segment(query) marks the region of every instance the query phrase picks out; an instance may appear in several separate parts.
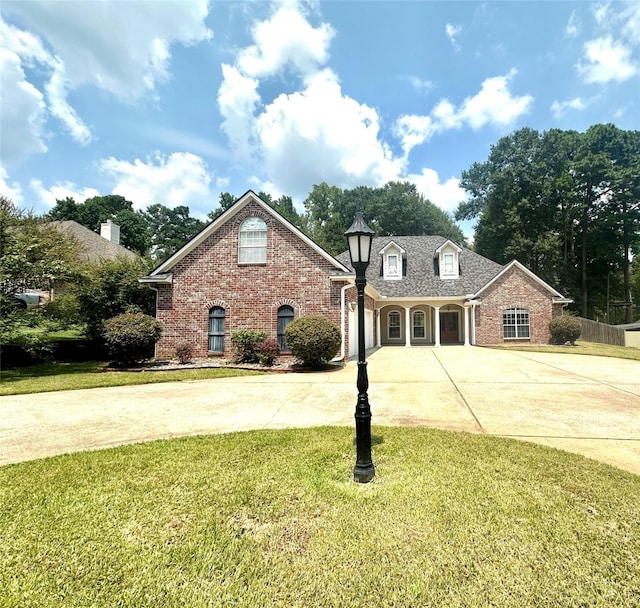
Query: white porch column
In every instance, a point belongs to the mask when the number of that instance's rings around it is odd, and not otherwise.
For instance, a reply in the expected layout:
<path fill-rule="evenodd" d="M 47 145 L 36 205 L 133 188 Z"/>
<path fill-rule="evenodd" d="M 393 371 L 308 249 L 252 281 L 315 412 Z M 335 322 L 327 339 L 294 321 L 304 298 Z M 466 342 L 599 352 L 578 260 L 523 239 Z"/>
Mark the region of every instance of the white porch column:
<path fill-rule="evenodd" d="M 381 347 L 381 312 L 380 310 L 376 310 L 374 314 L 376 314 L 376 347 Z"/>
<path fill-rule="evenodd" d="M 475 315 L 475 311 L 476 305 L 474 302 L 470 311 L 471 317 L 471 327 L 472 337 L 471 341 L 474 346 L 476 343 L 476 334 Z"/>
<path fill-rule="evenodd" d="M 471 311 L 471 307 L 467 307 L 463 307 L 464 321 L 464 346 L 470 346 L 469 333 L 469 315 Z"/>
<path fill-rule="evenodd" d="M 410 323 L 410 308 L 406 306 L 405 311 L 405 347 L 411 347 L 411 343 L 410 336 L 411 335 L 410 328 L 411 324 Z"/>
<path fill-rule="evenodd" d="M 441 345 L 440 338 L 440 307 L 434 307 L 435 313 L 435 319 L 434 323 L 435 325 L 434 329 L 435 337 L 434 344 L 437 348 Z"/>

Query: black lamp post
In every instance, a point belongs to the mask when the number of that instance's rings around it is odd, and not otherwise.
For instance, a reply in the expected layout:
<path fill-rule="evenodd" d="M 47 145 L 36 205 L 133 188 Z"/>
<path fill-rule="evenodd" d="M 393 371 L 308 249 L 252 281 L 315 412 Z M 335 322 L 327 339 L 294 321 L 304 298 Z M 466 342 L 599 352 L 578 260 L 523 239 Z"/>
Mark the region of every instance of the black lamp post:
<path fill-rule="evenodd" d="M 366 224 L 360 211 L 357 211 L 354 222 L 350 228 L 345 232 L 345 236 L 348 240 L 351 262 L 356 274 L 355 282 L 357 291 L 358 329 L 358 371 L 357 382 L 358 394 L 355 414 L 356 432 L 357 459 L 354 469 L 354 481 L 367 484 L 375 475 L 375 471 L 371 456 L 371 414 L 367 391 L 369 386 L 365 349 L 364 292 L 366 284 L 366 279 L 365 275 L 370 259 L 372 240 L 374 233 Z"/>

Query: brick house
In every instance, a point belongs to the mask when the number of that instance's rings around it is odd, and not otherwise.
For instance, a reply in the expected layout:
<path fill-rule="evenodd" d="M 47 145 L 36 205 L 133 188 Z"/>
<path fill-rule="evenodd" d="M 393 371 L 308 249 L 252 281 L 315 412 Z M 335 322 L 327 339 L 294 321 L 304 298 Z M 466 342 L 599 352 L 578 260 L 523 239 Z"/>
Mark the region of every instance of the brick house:
<path fill-rule="evenodd" d="M 158 357 L 172 356 L 179 342 L 188 341 L 195 345 L 194 356 L 230 355 L 230 334 L 241 329 L 265 330 L 285 347 L 284 328 L 292 319 L 307 315 L 323 315 L 339 325 L 343 340 L 338 359 L 354 355 L 357 347 L 356 290 L 348 253 L 333 257 L 249 190 L 206 228 L 140 281 L 153 287 L 157 293 L 157 317 L 163 324 L 163 334 L 157 346 Z M 502 266 L 444 238 L 435 236 L 374 237 L 365 296 L 366 347 L 394 345 L 491 344 L 519 341 L 535 344 L 549 343 L 549 322 L 569 301 L 517 261 Z"/>

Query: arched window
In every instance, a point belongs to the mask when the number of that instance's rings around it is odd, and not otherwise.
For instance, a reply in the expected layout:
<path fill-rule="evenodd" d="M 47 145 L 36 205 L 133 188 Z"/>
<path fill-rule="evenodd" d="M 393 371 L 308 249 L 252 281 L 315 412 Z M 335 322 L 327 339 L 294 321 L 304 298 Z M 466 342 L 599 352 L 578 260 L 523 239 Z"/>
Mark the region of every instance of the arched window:
<path fill-rule="evenodd" d="M 400 313 L 397 311 L 391 311 L 388 315 L 388 335 L 389 339 L 399 339 L 401 336 Z"/>
<path fill-rule="evenodd" d="M 287 326 L 294 318 L 294 309 L 288 305 L 284 305 L 279 307 L 277 314 L 277 338 L 281 351 L 288 351 L 289 349 L 286 343 L 285 330 Z"/>
<path fill-rule="evenodd" d="M 263 219 L 256 217 L 250 217 L 241 224 L 239 232 L 239 264 L 261 264 L 266 263 L 267 233 L 267 225 Z"/>
<path fill-rule="evenodd" d="M 209 352 L 224 353 L 225 314 L 225 309 L 219 306 L 216 306 L 210 309 L 209 314 L 208 350 Z"/>

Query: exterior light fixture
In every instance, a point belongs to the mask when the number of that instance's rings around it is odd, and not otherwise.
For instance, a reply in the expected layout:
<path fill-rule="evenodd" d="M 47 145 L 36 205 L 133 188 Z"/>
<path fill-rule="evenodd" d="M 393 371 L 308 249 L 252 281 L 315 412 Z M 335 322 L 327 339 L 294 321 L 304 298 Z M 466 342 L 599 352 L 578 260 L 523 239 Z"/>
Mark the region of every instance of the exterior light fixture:
<path fill-rule="evenodd" d="M 361 211 L 357 211 L 353 224 L 345 233 L 349 246 L 351 262 L 356 274 L 355 284 L 357 289 L 358 330 L 358 369 L 357 384 L 358 394 L 355 414 L 357 455 L 354 470 L 354 481 L 361 483 L 367 483 L 375 477 L 375 470 L 371 455 L 371 413 L 367 392 L 369 384 L 368 380 L 365 347 L 364 293 L 366 284 L 366 270 L 369 264 L 372 242 L 374 233 L 364 221 Z"/>

